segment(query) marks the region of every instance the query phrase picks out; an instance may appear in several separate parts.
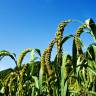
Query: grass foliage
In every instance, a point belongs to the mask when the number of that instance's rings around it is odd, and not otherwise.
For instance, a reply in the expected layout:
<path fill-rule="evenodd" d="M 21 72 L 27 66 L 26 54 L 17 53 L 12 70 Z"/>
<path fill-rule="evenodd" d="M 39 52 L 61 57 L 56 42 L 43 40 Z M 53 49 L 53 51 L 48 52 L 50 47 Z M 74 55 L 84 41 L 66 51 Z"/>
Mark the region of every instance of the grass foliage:
<path fill-rule="evenodd" d="M 96 96 L 96 48 L 96 27 L 95 22 L 91 19 L 87 19 L 73 34 L 64 37 L 63 35 L 64 29 L 70 23 L 75 21 L 71 20 L 66 20 L 60 23 L 57 29 L 56 36 L 56 37 L 52 39 L 47 48 L 45 49 L 44 50 L 42 54 L 41 53 L 39 49 L 35 49 L 29 48 L 23 50 L 20 54 L 17 59 L 15 54 L 5 50 L 0 51 L 0 60 L 1 60 L 6 56 L 12 57 L 10 58 L 14 60 L 16 67 L 13 69 L 8 69 L 1 71 L 0 72 L 0 96 Z M 83 43 L 80 37 L 81 36 L 83 32 L 89 33 L 92 37 L 94 41 L 84 52 L 82 49 L 82 43 Z M 71 55 L 67 54 L 64 54 L 63 49 L 63 45 L 70 37 L 73 40 L 72 53 Z M 22 64 L 22 62 L 27 53 L 30 53 L 30 58 L 28 63 L 26 64 Z M 51 54 L 53 47 L 54 45 L 56 48 L 56 54 L 55 58 L 52 62 L 51 60 Z"/>

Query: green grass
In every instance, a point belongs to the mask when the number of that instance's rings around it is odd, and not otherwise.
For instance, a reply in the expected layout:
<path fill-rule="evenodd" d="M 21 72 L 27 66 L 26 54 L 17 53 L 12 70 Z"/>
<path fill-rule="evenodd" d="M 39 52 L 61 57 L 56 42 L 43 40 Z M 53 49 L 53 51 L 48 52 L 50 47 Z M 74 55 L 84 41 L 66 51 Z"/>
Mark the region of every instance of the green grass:
<path fill-rule="evenodd" d="M 78 28 L 74 34 L 71 34 L 67 36 L 63 36 L 64 28 L 71 22 L 75 22 L 72 20 L 66 20 L 60 23 L 57 30 L 56 35 L 51 41 L 48 46 L 44 51 L 41 55 L 41 53 L 39 49 L 35 49 L 29 48 L 23 50 L 20 54 L 17 59 L 15 54 L 5 50 L 1 50 L 0 53 L 0 60 L 1 60 L 6 56 L 12 57 L 10 58 L 14 60 L 16 67 L 13 69 L 8 69 L 1 71 L 0 72 L 0 96 L 96 96 L 96 43 L 95 45 L 96 37 L 96 26 L 93 20 L 92 19 L 88 19 Z M 82 43 L 83 43 L 80 37 L 81 36 L 83 32 L 88 33 L 93 37 L 94 43 L 90 44 L 88 48 L 83 53 L 82 47 Z M 70 37 L 73 41 L 72 49 L 72 53 L 71 55 L 67 54 L 64 54 L 63 49 L 63 45 Z M 22 64 L 22 62 L 27 53 L 31 53 L 30 54 L 29 62 L 26 64 Z M 56 54 L 55 58 L 52 62 L 51 60 L 51 55 L 53 47 L 54 45 L 56 48 Z M 38 57 L 40 61 L 36 61 L 38 60 Z"/>

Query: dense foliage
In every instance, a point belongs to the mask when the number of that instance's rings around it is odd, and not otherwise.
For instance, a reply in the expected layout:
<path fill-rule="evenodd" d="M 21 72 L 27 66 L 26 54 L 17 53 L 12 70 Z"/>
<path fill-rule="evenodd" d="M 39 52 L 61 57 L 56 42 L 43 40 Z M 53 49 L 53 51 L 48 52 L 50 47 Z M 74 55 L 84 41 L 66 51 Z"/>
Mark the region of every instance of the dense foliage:
<path fill-rule="evenodd" d="M 48 46 L 44 51 L 41 55 L 41 53 L 39 49 L 34 49 L 28 48 L 23 50 L 20 54 L 16 60 L 16 54 L 7 51 L 5 50 L 0 51 L 0 60 L 6 56 L 12 57 L 10 58 L 14 60 L 16 67 L 13 69 L 7 69 L 0 72 L 0 96 L 96 96 L 96 48 L 96 26 L 93 20 L 92 19 L 87 19 L 84 23 L 83 22 L 73 35 L 63 36 L 64 29 L 69 23 L 73 22 L 77 22 L 78 21 L 70 20 L 66 20 L 60 23 L 57 30 L 56 35 L 56 37 L 52 39 L 52 40 Z M 83 45 L 80 37 L 84 31 L 86 33 L 91 35 L 94 41 L 87 49 L 86 51 L 82 50 Z M 63 45 L 66 41 L 70 39 L 71 37 L 73 41 L 72 51 L 72 55 L 68 54 L 64 54 L 63 49 Z M 30 53 L 30 59 L 28 63 L 26 64 L 22 64 L 22 62 L 27 53 Z M 56 46 L 56 54 L 55 58 L 52 62 L 51 60 L 51 53 L 54 46 Z M 39 57 L 40 61 L 37 61 Z"/>

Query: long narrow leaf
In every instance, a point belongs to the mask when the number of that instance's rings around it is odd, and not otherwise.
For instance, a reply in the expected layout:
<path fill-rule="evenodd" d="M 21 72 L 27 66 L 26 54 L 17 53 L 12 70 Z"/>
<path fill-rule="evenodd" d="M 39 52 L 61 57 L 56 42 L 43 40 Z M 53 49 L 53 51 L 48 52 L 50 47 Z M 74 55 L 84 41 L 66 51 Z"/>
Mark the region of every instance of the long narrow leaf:
<path fill-rule="evenodd" d="M 61 96 L 66 96 L 67 90 L 67 82 L 65 82 L 66 75 L 65 71 L 66 73 L 66 67 L 65 69 L 66 63 L 66 61 L 67 55 L 63 55 L 63 57 L 61 69 Z"/>

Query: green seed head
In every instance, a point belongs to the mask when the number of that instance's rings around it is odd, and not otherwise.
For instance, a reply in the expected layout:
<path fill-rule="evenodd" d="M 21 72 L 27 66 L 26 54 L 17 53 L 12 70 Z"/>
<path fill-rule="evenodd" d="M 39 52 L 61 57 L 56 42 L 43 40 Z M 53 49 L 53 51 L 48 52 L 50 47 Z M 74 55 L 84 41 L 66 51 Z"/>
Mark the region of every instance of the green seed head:
<path fill-rule="evenodd" d="M 46 52 L 45 59 L 45 63 L 48 73 L 49 77 L 52 73 L 52 70 L 50 64 L 51 60 L 50 62 L 51 52 L 53 47 L 56 41 L 56 39 L 53 39 L 49 45 Z"/>
<path fill-rule="evenodd" d="M 62 53 L 62 45 L 63 33 L 64 29 L 70 21 L 71 22 L 73 21 L 71 20 L 66 20 L 62 22 L 61 22 L 58 27 L 56 34 L 56 40 L 57 52 L 57 57 L 58 59 L 60 54 L 60 57 Z M 59 59 L 58 63 L 60 61 Z M 60 58 L 61 60 L 61 56 Z"/>
<path fill-rule="evenodd" d="M 17 62 L 17 66 L 20 67 L 21 67 L 21 64 L 24 58 L 24 57 L 27 53 L 32 51 L 32 49 L 30 48 L 26 48 L 28 49 L 24 49 L 19 56 Z"/>
<path fill-rule="evenodd" d="M 77 49 L 80 54 L 82 54 L 82 50 L 80 41 L 79 37 L 80 38 L 81 33 L 83 33 L 85 28 L 86 28 L 86 25 L 84 24 L 82 25 L 77 29 L 76 34 L 74 38 L 76 46 Z"/>
<path fill-rule="evenodd" d="M 48 49 L 45 49 L 41 57 L 41 65 L 43 66 L 45 63 L 45 57 L 47 50 Z"/>
<path fill-rule="evenodd" d="M 82 25 L 78 28 L 76 32 L 76 36 L 80 37 L 81 33 L 85 31 L 83 30 L 88 27 L 84 24 Z"/>

